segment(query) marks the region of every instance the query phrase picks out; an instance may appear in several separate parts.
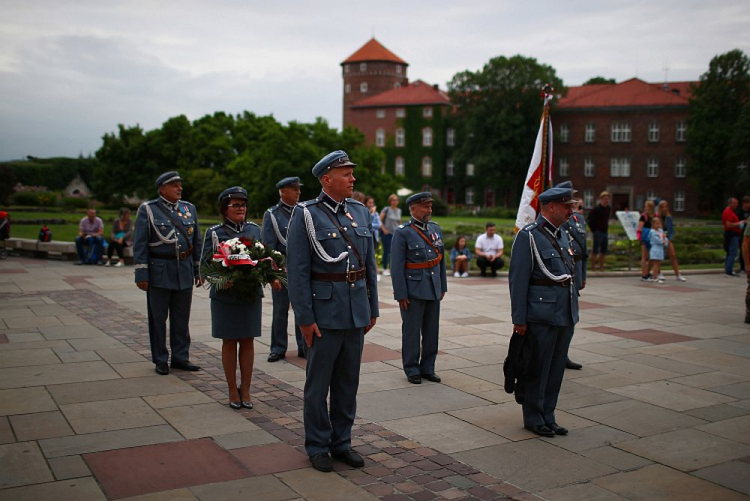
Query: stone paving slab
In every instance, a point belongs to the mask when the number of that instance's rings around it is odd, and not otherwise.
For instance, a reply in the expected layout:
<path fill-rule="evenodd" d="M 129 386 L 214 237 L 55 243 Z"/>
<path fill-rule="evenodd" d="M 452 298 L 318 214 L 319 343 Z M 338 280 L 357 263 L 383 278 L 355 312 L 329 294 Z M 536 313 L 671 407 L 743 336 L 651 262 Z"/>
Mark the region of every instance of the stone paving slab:
<path fill-rule="evenodd" d="M 150 427 L 112 431 L 83 435 L 41 440 L 39 444 L 46 458 L 51 458 L 134 447 L 144 445 L 149 445 L 183 440 L 182 436 L 168 426 L 162 425 Z"/>
<path fill-rule="evenodd" d="M 23 442 L 12 444 L 0 445 L 0 489 L 27 485 L 48 482 L 53 480 L 52 474 L 47 467 L 46 462 L 36 442 Z"/>
<path fill-rule="evenodd" d="M 89 477 L 42 484 L 5 490 L 0 493 L 0 499 L 18 501 L 37 501 L 44 500 L 67 501 L 104 501 L 107 499 L 95 480 L 91 477 Z"/>

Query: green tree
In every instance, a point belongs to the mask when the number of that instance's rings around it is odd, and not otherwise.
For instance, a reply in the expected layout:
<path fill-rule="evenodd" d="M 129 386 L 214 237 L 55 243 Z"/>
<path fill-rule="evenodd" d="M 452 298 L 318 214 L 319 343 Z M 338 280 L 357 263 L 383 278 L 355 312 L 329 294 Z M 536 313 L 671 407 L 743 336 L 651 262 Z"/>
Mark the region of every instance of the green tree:
<path fill-rule="evenodd" d="M 616 83 L 615 79 L 611 78 L 606 78 L 601 76 L 597 76 L 591 78 L 585 82 L 584 81 L 584 86 L 588 85 L 601 84 L 614 84 Z"/>
<path fill-rule="evenodd" d="M 538 63 L 536 59 L 517 55 L 509 58 L 502 56 L 491 59 L 482 69 L 475 72 L 467 71 L 456 74 L 448 85 L 452 102 L 457 106 L 457 112 L 453 120 L 457 133 L 461 140 L 453 156 L 456 165 L 474 163 L 476 179 L 481 179 L 483 185 L 494 188 L 501 203 L 515 205 L 519 199 L 538 130 L 542 109 L 541 88 L 546 84 L 551 84 L 559 94 L 563 92 L 563 83 L 551 66 Z M 456 175 L 457 182 L 470 182 L 465 177 L 465 173 L 458 171 Z"/>
<path fill-rule="evenodd" d="M 747 140 L 748 128 L 742 129 L 743 121 L 746 128 L 749 118 L 746 110 L 750 95 L 750 60 L 741 50 L 737 49 L 714 57 L 710 62 L 708 71 L 701 76 L 699 84 L 692 89 L 688 129 L 688 144 L 687 149 L 689 156 L 688 173 L 698 188 L 699 201 L 703 207 L 716 209 L 723 207 L 725 198 L 731 194 L 736 194 L 738 176 L 737 165 L 743 158 L 747 161 L 748 144 Z"/>

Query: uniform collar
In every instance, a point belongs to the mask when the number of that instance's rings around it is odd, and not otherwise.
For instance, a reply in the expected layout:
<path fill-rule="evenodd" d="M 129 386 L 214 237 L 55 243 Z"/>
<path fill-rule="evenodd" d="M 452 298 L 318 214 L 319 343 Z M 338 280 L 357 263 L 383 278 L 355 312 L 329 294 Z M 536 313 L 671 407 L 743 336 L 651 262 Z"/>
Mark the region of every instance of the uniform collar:
<path fill-rule="evenodd" d="M 172 211 L 176 211 L 178 209 L 179 201 L 173 203 L 168 201 L 164 197 L 160 195 L 159 198 L 160 202 L 166 207 Z"/>
<path fill-rule="evenodd" d="M 229 220 L 230 219 L 225 219 L 223 225 L 237 233 L 241 233 L 243 230 L 246 224 L 246 222 L 235 223 Z"/>
<path fill-rule="evenodd" d="M 550 233 L 554 238 L 558 238 L 559 234 L 560 228 L 553 225 L 545 216 L 540 216 L 541 220 L 540 219 L 540 224 L 542 228 Z"/>
<path fill-rule="evenodd" d="M 428 223 L 423 222 L 416 219 L 416 218 L 412 217 L 411 222 L 412 225 L 421 230 L 424 232 L 426 232 L 428 228 Z"/>
<path fill-rule="evenodd" d="M 323 190 L 317 199 L 330 210 L 336 214 L 340 207 L 346 213 L 346 199 L 344 198 L 341 202 L 337 202 L 332 198 Z"/>
<path fill-rule="evenodd" d="M 280 199 L 278 205 L 278 207 L 286 210 L 289 212 L 290 212 L 293 210 L 293 206 L 287 204 Z"/>

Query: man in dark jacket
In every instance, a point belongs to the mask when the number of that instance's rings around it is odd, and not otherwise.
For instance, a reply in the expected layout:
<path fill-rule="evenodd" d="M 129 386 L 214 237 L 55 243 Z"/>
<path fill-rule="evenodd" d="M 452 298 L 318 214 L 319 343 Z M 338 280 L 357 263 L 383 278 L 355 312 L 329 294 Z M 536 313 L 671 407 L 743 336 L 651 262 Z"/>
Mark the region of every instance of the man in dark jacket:
<path fill-rule="evenodd" d="M 610 202 L 610 193 L 604 190 L 600 195 L 600 201 L 598 205 L 590 211 L 588 218 L 588 224 L 593 233 L 592 271 L 596 270 L 597 261 L 599 265 L 599 271 L 604 271 L 604 264 L 608 248 L 608 228 L 611 211 Z"/>

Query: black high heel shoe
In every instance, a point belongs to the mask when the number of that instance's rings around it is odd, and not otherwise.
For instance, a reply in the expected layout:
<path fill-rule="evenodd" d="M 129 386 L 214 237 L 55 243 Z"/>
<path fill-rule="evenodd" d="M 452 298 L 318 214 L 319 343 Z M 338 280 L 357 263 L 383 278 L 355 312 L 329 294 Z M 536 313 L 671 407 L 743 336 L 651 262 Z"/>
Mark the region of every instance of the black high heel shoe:
<path fill-rule="evenodd" d="M 241 407 L 249 409 L 253 409 L 253 405 L 252 401 L 242 401 L 241 399 Z M 241 396 L 241 390 L 238 386 L 238 393 L 240 393 L 240 398 Z"/>
<path fill-rule="evenodd" d="M 229 407 L 235 410 L 238 410 L 242 408 L 242 403 L 240 402 L 232 402 L 230 399 L 229 406 Z M 238 388 L 238 394 L 239 392 L 239 386 Z"/>

